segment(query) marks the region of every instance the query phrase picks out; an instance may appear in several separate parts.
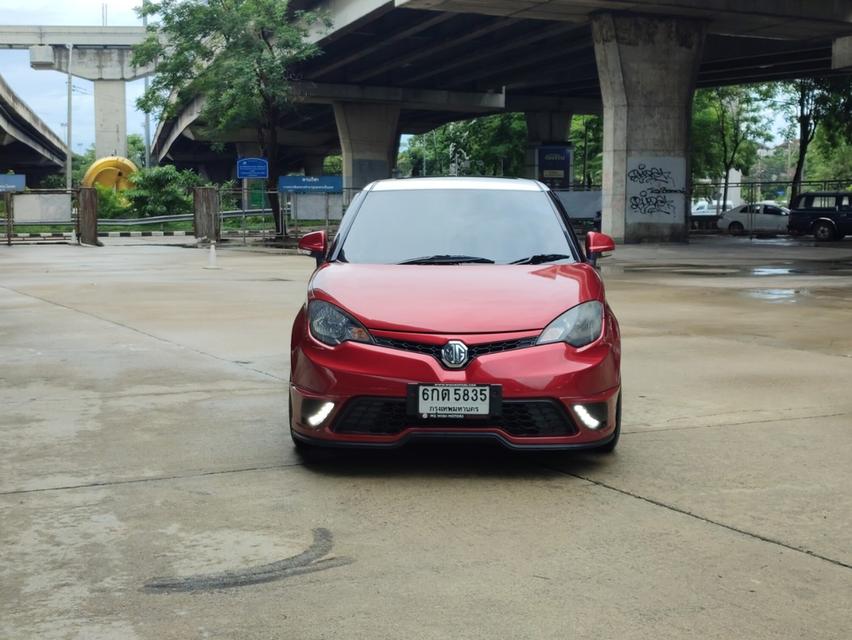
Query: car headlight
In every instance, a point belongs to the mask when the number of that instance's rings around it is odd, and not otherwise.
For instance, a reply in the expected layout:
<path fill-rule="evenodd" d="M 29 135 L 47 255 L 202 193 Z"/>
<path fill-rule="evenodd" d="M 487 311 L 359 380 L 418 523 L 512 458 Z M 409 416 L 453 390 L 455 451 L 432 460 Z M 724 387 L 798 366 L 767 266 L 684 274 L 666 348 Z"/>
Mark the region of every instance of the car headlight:
<path fill-rule="evenodd" d="M 349 340 L 358 342 L 371 343 L 372 339 L 368 331 L 357 321 L 336 306 L 320 300 L 311 300 L 308 306 L 309 323 L 311 334 L 322 343 L 333 346 Z"/>
<path fill-rule="evenodd" d="M 551 322 L 542 332 L 538 339 L 536 344 L 548 344 L 558 342 L 565 342 L 575 347 L 580 347 L 590 344 L 599 338 L 602 332 L 604 305 L 598 301 L 589 301 L 578 305 L 570 309 Z"/>

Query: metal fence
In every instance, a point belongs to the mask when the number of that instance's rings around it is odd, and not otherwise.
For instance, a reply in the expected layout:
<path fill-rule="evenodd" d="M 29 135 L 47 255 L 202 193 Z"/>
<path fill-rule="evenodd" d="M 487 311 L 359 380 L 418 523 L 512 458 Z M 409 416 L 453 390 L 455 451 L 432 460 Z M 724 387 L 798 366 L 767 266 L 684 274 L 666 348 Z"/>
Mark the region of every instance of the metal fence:
<path fill-rule="evenodd" d="M 21 241 L 44 240 L 62 241 L 79 236 L 79 222 L 77 214 L 79 203 L 79 190 L 49 189 L 27 190 L 23 192 L 0 191 L 0 228 L 7 244 Z M 21 228 L 28 230 L 36 229 L 36 233 L 18 233 Z"/>
<path fill-rule="evenodd" d="M 268 191 L 261 187 L 244 190 L 228 185 L 219 188 L 219 223 L 222 237 L 247 241 L 251 238 L 278 238 L 282 230 L 295 237 L 316 229 L 325 229 L 330 234 L 334 233 L 346 208 L 358 190 L 350 190 L 341 194 L 309 194 Z M 720 213 L 734 206 L 772 201 L 783 206 L 788 205 L 793 186 L 792 181 L 743 181 L 728 183 L 728 203 L 723 203 L 725 186 L 723 182 L 698 182 L 693 185 L 689 198 L 691 210 L 687 213 L 692 230 L 715 230 Z M 33 238 L 61 238 L 79 234 L 77 211 L 78 190 L 32 190 L 20 195 L 71 195 L 71 215 L 60 219 L 41 218 L 37 219 L 8 218 L 5 213 L 6 203 L 12 194 L 0 194 L 0 230 L 4 232 L 8 243 L 17 237 L 16 230 L 36 229 L 37 233 L 21 234 Z M 579 231 L 600 226 L 601 193 L 599 185 L 578 184 L 572 189 L 558 192 Z M 193 227 L 193 214 L 184 214 L 139 218 L 100 218 L 97 222 L 99 230 L 136 228 L 161 229 L 182 227 L 191 234 Z M 852 178 L 802 182 L 799 192 L 852 190 Z M 277 226 L 273 213 L 277 200 L 282 215 Z"/>

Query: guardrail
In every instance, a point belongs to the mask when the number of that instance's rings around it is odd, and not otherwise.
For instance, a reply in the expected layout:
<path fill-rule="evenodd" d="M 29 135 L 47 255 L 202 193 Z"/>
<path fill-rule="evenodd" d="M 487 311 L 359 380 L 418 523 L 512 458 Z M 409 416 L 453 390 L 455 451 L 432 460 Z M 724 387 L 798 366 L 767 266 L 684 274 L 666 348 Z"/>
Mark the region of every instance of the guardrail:
<path fill-rule="evenodd" d="M 154 225 L 173 222 L 193 221 L 193 214 L 178 214 L 176 215 L 160 216 L 141 218 L 122 218 L 110 219 L 106 218 L 98 220 L 98 226 L 121 226 Z M 252 216 L 257 217 L 271 217 L 272 213 L 271 209 L 254 209 L 248 210 L 225 211 L 220 214 L 220 218 L 239 218 Z M 72 220 L 54 221 L 47 220 L 30 222 L 15 221 L 15 226 L 72 226 L 76 223 Z M 5 218 L 0 218 L 0 224 L 5 224 Z"/>

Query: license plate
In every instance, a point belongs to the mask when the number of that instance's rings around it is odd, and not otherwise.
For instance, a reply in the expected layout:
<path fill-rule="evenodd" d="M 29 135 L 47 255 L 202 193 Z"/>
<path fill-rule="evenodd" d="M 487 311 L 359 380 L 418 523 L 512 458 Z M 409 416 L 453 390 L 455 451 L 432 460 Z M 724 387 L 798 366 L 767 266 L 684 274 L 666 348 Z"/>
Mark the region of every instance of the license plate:
<path fill-rule="evenodd" d="M 414 385 L 409 396 L 414 402 L 410 402 L 409 407 L 422 418 L 444 418 L 485 417 L 499 413 L 500 388 L 487 385 L 471 385 L 437 384 L 435 385 Z M 416 394 L 415 398 L 410 397 Z"/>

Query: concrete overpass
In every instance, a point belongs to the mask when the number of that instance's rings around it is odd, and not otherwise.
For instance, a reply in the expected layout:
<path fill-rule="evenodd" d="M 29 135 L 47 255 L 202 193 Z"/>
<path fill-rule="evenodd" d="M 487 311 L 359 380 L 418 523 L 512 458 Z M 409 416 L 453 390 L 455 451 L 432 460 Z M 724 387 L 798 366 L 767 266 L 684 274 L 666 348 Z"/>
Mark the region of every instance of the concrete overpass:
<path fill-rule="evenodd" d="M 294 8 L 326 10 L 333 20 L 332 31 L 313 35 L 325 53 L 299 68 L 301 104 L 280 124 L 285 140 L 292 140 L 285 161 L 316 172 L 318 158 L 335 149 L 343 150 L 345 183 L 353 188 L 390 173 L 399 134 L 425 131 L 447 121 L 502 111 L 525 111 L 531 144 L 564 140 L 572 113 L 604 112 L 604 229 L 625 241 L 682 239 L 686 235 L 689 117 L 694 88 L 849 72 L 852 1 L 842 0 L 500 0 L 294 0 Z M 153 148 L 160 157 L 183 165 L 215 160 L 201 136 L 198 101 L 173 122 L 162 123 Z"/>
<path fill-rule="evenodd" d="M 126 82 L 140 78 L 150 73 L 151 69 L 138 69 L 131 64 L 132 46 L 142 42 L 146 34 L 145 27 L 106 26 L 102 27 L 30 26 L 0 26 L 0 48 L 29 49 L 31 67 L 37 70 L 53 70 L 67 73 L 70 65 L 72 76 L 93 81 L 95 110 L 95 147 L 96 157 L 127 154 Z"/>
<path fill-rule="evenodd" d="M 49 128 L 12 90 L 0 75 L 0 174 L 10 172 L 27 175 L 27 186 L 35 187 L 41 178 L 62 169 L 66 158 L 66 146 Z"/>

